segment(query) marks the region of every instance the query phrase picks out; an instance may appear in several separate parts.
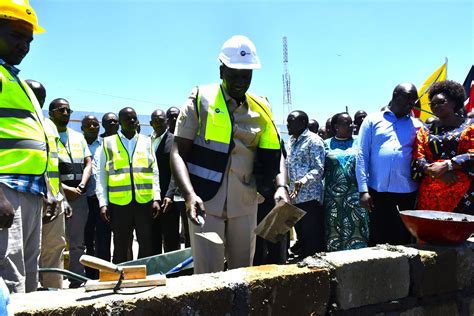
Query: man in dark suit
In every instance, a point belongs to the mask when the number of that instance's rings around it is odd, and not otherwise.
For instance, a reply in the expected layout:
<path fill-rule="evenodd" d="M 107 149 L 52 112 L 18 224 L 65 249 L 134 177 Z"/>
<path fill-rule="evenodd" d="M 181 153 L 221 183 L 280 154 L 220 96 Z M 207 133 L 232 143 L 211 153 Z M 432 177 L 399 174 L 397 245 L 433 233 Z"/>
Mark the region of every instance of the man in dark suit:
<path fill-rule="evenodd" d="M 173 204 L 180 214 L 181 220 L 181 241 L 184 242 L 185 247 L 187 248 L 191 247 L 189 232 L 188 218 L 186 212 L 186 208 L 183 196 L 182 197 L 178 187 L 176 186 L 175 194 L 173 200 Z M 170 107 L 166 112 L 166 116 L 168 128 L 168 131 L 174 135 L 175 128 L 176 126 L 176 122 L 180 112 L 180 109 L 176 107 Z"/>
<path fill-rule="evenodd" d="M 180 249 L 179 224 L 179 212 L 173 203 L 173 197 L 175 193 L 176 187 L 171 175 L 170 164 L 170 153 L 174 138 L 174 136 L 167 128 L 167 121 L 166 114 L 163 110 L 157 109 L 151 115 L 151 119 L 150 124 L 153 128 L 153 132 L 151 136 L 152 145 L 155 153 L 158 166 L 162 205 L 162 213 L 155 219 L 153 224 L 154 238 L 153 243 L 154 253 L 158 254 L 162 253 L 162 246 L 166 252 Z"/>

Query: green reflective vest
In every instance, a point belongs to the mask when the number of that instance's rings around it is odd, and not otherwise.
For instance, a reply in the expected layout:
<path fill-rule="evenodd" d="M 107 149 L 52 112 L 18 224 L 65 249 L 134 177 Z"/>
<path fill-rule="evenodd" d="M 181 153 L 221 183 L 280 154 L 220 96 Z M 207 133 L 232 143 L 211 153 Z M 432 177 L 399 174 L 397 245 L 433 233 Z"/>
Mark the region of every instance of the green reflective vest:
<path fill-rule="evenodd" d="M 60 191 L 59 184 L 59 166 L 58 151 L 59 135 L 57 129 L 55 125 L 49 118 L 45 118 L 44 126 L 48 141 L 49 149 L 47 173 L 49 185 L 54 196 L 57 197 Z"/>
<path fill-rule="evenodd" d="M 42 115 L 40 109 L 35 107 L 31 100 L 36 100 L 31 91 L 24 82 L 20 81 L 20 83 L 0 64 L 0 174 L 37 175 L 42 175 L 46 171 L 47 163 L 47 142 L 44 130 L 42 124 Z"/>
<path fill-rule="evenodd" d="M 84 145 L 85 141 L 83 135 L 67 127 L 67 132 L 68 138 L 66 146 L 60 140 L 58 143 L 59 173 L 61 182 L 69 186 L 75 187 L 80 184 L 83 175 L 84 165 Z"/>
<path fill-rule="evenodd" d="M 133 199 L 137 202 L 141 204 L 147 203 L 153 200 L 154 195 L 153 186 L 153 165 L 155 161 L 153 150 L 150 138 L 143 135 L 139 134 L 135 148 L 130 160 L 129 154 L 123 145 L 118 135 L 109 136 L 104 138 L 103 145 L 106 157 L 106 163 L 105 165 L 107 174 L 108 198 L 110 203 L 121 206 L 128 205 Z"/>
<path fill-rule="evenodd" d="M 231 147 L 233 130 L 233 125 L 222 90 L 221 86 L 217 84 L 200 86 L 198 90 L 197 101 L 197 112 L 199 125 L 197 135 L 194 140 L 192 152 L 187 162 L 188 170 L 193 187 L 197 194 L 205 201 L 210 200 L 217 192 L 222 182 L 226 168 Z M 260 114 L 265 122 L 259 141 L 257 151 L 257 156 L 260 151 L 269 152 L 278 160 L 277 169 L 272 174 L 273 176 L 277 174 L 279 169 L 279 162 L 281 150 L 279 134 L 273 122 L 271 113 L 267 100 L 246 92 L 246 98 L 249 109 Z M 272 167 L 277 166 L 273 162 Z"/>

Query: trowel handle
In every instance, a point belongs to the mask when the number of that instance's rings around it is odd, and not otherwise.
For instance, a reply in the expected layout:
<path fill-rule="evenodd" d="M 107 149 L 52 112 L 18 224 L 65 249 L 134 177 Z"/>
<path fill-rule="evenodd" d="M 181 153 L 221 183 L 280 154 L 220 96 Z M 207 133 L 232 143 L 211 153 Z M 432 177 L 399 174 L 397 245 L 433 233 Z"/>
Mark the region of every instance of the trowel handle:
<path fill-rule="evenodd" d="M 97 269 L 98 270 L 102 270 L 114 273 L 120 273 L 122 269 L 122 268 L 112 263 L 96 257 L 88 255 L 82 255 L 80 258 L 79 262 L 85 266 L 86 266 Z"/>

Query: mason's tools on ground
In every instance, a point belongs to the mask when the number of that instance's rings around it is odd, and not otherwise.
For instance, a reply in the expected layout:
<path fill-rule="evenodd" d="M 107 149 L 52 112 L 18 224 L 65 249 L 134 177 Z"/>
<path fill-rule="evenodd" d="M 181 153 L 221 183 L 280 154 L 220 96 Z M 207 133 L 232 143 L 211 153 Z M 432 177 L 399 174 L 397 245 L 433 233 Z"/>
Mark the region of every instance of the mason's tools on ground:
<path fill-rule="evenodd" d="M 116 294 L 120 288 L 131 287 L 138 287 L 162 285 L 166 285 L 166 276 L 162 275 L 155 275 L 147 277 L 146 274 L 146 265 L 138 266 L 118 266 L 110 262 L 88 255 L 83 255 L 80 259 L 81 264 L 93 268 L 100 270 L 101 279 L 97 280 L 91 280 L 86 282 L 85 287 L 86 291 L 109 289 L 113 288 Z"/>

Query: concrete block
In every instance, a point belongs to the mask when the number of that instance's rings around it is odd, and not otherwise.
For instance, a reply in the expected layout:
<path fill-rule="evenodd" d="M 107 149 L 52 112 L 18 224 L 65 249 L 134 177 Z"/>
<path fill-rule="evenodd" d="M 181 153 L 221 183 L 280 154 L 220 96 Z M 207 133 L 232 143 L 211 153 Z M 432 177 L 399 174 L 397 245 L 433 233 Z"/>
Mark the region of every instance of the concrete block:
<path fill-rule="evenodd" d="M 469 307 L 469 312 L 470 314 L 468 315 L 474 315 L 474 297 L 470 300 Z"/>
<path fill-rule="evenodd" d="M 426 245 L 417 245 L 412 247 L 419 249 L 419 256 L 411 257 L 410 261 L 412 288 L 412 294 L 418 297 L 446 293 L 474 287 L 474 248 L 471 243 L 467 243 L 456 247 L 449 247 Z"/>
<path fill-rule="evenodd" d="M 278 266 L 276 265 L 268 265 L 244 269 L 250 272 L 245 279 L 249 289 L 249 315 L 256 315 L 326 315 L 330 294 L 330 275 L 328 269 L 316 269 L 300 268 L 295 265 Z"/>
<path fill-rule="evenodd" d="M 432 305 L 415 307 L 415 308 L 402 312 L 398 315 L 403 316 L 448 316 L 446 315 L 452 316 L 456 316 L 460 315 L 457 304 L 454 302 L 451 303 Z"/>
<path fill-rule="evenodd" d="M 113 310 L 120 315 L 218 315 L 232 314 L 235 296 L 235 287 L 231 286 L 235 282 L 235 277 L 226 278 L 224 273 L 216 273 L 182 277 L 167 280 L 167 285 L 154 288 L 145 292 L 146 288 L 136 288 L 124 289 L 123 293 L 142 292 L 131 295 L 116 295 L 110 290 L 84 292 L 84 289 L 64 290 L 60 292 L 38 292 L 26 294 L 20 294 L 12 296 L 12 304 L 16 315 L 76 315 L 80 316 L 103 315 L 110 315 Z M 239 275 L 238 280 L 243 283 L 243 276 Z"/>
<path fill-rule="evenodd" d="M 463 282 L 459 279 L 463 279 L 468 282 L 464 286 L 469 288 L 474 289 L 474 238 L 470 238 L 468 241 L 461 246 L 462 249 L 459 254 L 460 258 L 458 262 L 458 266 L 463 267 L 459 270 L 462 275 L 458 275 L 458 282 Z"/>
<path fill-rule="evenodd" d="M 355 250 L 327 253 L 324 258 L 334 269 L 333 275 L 336 283 L 335 288 L 335 302 L 340 309 L 348 309 L 366 305 L 382 303 L 406 297 L 409 293 L 409 265 L 408 258 L 398 251 L 391 251 L 373 248 L 364 248 Z"/>
<path fill-rule="evenodd" d="M 118 315 L 260 315 L 302 314 L 325 315 L 330 295 L 329 269 L 319 269 L 299 268 L 295 265 L 269 266 L 242 268 L 219 273 L 205 274 L 168 279 L 166 286 L 161 286 L 142 293 L 137 292 L 145 288 L 122 290 L 127 293 L 136 292 L 132 295 L 114 295 L 111 290 L 84 292 L 84 289 L 64 290 L 60 292 L 41 292 L 12 295 L 12 305 L 17 315 L 110 315 L 114 312 Z"/>

